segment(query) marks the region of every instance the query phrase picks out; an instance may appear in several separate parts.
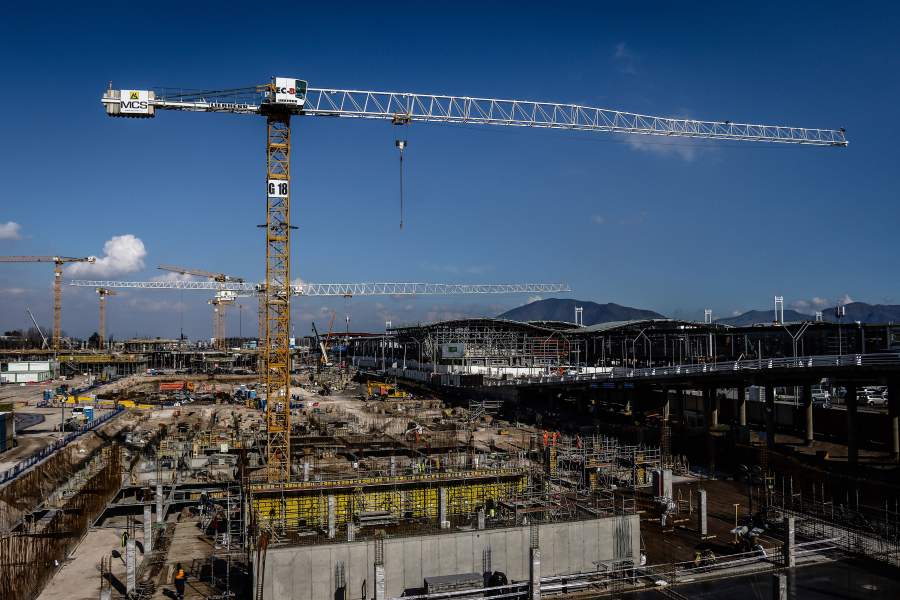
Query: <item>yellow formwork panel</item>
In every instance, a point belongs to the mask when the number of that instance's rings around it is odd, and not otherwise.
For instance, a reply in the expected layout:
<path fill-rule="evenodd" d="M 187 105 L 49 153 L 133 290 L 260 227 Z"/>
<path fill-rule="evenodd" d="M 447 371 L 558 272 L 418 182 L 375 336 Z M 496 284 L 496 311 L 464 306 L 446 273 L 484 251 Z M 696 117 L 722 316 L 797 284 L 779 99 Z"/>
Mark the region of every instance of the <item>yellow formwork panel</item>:
<path fill-rule="evenodd" d="M 450 516 L 470 514 L 490 500 L 499 501 L 513 498 L 527 491 L 527 476 L 520 473 L 518 477 L 499 480 L 462 480 L 457 477 L 455 481 L 438 482 L 428 479 L 414 483 L 419 485 L 407 485 L 402 489 L 360 485 L 360 480 L 353 480 L 354 487 L 345 486 L 340 489 L 320 489 L 315 490 L 289 489 L 282 495 L 253 496 L 252 507 L 261 522 L 283 521 L 286 526 L 293 526 L 325 529 L 328 525 L 328 497 L 333 495 L 335 504 L 335 524 L 339 527 L 352 520 L 352 515 L 370 511 L 386 511 L 398 518 L 436 520 L 438 516 L 439 488 L 447 489 L 447 511 Z"/>

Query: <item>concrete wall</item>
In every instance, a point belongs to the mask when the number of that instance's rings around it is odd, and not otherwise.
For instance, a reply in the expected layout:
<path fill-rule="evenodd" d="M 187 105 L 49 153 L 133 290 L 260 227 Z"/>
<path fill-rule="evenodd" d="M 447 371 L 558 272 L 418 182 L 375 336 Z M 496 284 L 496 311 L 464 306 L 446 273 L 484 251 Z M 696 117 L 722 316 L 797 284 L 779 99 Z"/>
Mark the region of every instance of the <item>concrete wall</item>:
<path fill-rule="evenodd" d="M 491 570 L 505 572 L 511 581 L 527 580 L 529 573 L 530 528 L 520 527 L 384 539 L 385 570 L 388 598 L 398 597 L 407 589 L 422 588 L 424 577 L 476 572 L 482 573 L 484 549 L 491 548 Z M 347 600 L 371 599 L 374 594 L 374 540 L 356 542 L 272 548 L 268 549 L 265 564 L 264 599 L 269 600 L 323 600 L 336 598 L 335 572 L 340 562 L 344 564 Z M 563 523 L 551 523 L 540 526 L 541 573 L 543 577 L 597 569 L 596 562 L 612 561 L 617 558 L 630 558 L 637 563 L 640 549 L 639 518 L 632 516 Z M 617 527 L 622 535 L 617 554 L 614 534 Z"/>

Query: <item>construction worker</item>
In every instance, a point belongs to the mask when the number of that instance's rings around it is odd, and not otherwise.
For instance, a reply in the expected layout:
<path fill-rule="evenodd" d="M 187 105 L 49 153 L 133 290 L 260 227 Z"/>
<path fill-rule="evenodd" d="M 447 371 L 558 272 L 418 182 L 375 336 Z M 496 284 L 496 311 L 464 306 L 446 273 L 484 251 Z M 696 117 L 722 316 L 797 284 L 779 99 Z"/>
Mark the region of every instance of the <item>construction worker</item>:
<path fill-rule="evenodd" d="M 178 600 L 184 600 L 185 586 L 186 574 L 183 568 L 181 563 L 177 563 L 175 573 L 174 581 L 176 589 L 176 593 Z"/>

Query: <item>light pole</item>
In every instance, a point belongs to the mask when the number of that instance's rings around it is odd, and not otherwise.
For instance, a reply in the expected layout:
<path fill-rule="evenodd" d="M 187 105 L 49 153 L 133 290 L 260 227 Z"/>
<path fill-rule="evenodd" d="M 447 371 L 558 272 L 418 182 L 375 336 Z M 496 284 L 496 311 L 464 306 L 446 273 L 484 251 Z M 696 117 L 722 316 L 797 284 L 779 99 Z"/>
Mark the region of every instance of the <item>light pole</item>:
<path fill-rule="evenodd" d="M 842 357 L 842 319 L 845 315 L 846 311 L 844 305 L 840 305 L 835 308 L 835 315 L 838 321 L 839 352 L 839 361 Z"/>

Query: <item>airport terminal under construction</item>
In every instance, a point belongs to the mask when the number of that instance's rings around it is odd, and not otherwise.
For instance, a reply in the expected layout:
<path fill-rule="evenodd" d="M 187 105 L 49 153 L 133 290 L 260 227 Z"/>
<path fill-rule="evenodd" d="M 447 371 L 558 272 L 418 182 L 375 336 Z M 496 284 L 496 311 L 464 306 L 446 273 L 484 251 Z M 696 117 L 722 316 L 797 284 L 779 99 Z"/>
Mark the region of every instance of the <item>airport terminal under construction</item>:
<path fill-rule="evenodd" d="M 70 281 L 96 289 L 100 303 L 98 340 L 88 344 L 65 338 L 61 326 L 63 265 L 73 262 L 95 264 L 95 257 L 7 256 L 0 261 L 54 264 L 54 328 L 48 341 L 35 322 L 40 339 L 10 339 L 0 351 L 4 384 L 0 473 L 0 595 L 4 600 L 96 598 L 216 598 L 346 600 L 501 598 L 699 597 L 742 584 L 782 600 L 826 579 L 830 590 L 846 598 L 897 598 L 900 555 L 900 343 L 895 325 L 784 321 L 777 311 L 771 323 L 752 327 L 666 319 L 584 324 L 577 309 L 573 322 L 470 319 L 392 326 L 373 332 L 336 332 L 296 339 L 291 330 L 291 307 L 294 296 L 553 293 L 570 291 L 563 284 L 294 283 L 291 256 L 291 120 L 334 116 L 350 123 L 374 118 L 397 125 L 441 123 L 844 148 L 845 131 L 664 118 L 569 104 L 308 87 L 306 80 L 275 77 L 265 84 L 216 90 L 106 89 L 100 102 L 108 116 L 151 119 L 164 111 L 256 116 L 265 125 L 265 280 L 255 284 L 221 273 L 167 266 L 163 269 L 204 279 L 138 282 Z M 189 289 L 214 291 L 211 342 L 151 339 L 112 342 L 105 334 L 105 302 L 119 287 Z M 226 339 L 223 315 L 239 296 L 258 301 L 259 332 L 255 339 Z"/>
<path fill-rule="evenodd" d="M 252 351 L 192 348 L 178 341 L 136 340 L 115 344 L 104 352 L 74 351 L 68 363 L 23 361 L 43 357 L 42 351 L 6 350 L 3 372 L 21 372 L 19 365 L 90 373 L 55 389 L 48 383 L 7 387 L 21 423 L 0 488 L 0 592 L 4 598 L 73 598 L 72 589 L 87 589 L 83 597 L 161 598 L 172 593 L 179 563 L 188 575 L 186 598 L 319 598 L 618 597 L 650 590 L 672 594 L 701 582 L 771 575 L 774 598 L 788 569 L 828 564 L 865 582 L 881 571 L 860 559 L 896 568 L 900 557 L 897 403 L 900 329 L 892 325 L 844 327 L 840 354 L 831 354 L 839 326 L 827 323 L 781 324 L 735 327 L 673 319 L 588 325 L 470 319 L 391 328 L 381 334 L 335 334 L 330 340 L 300 339 L 292 351 L 290 476 L 273 482 L 266 468 L 265 400 Z M 56 417 L 68 434 L 47 426 Z"/>

